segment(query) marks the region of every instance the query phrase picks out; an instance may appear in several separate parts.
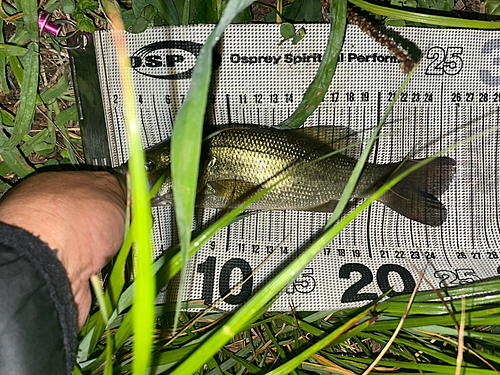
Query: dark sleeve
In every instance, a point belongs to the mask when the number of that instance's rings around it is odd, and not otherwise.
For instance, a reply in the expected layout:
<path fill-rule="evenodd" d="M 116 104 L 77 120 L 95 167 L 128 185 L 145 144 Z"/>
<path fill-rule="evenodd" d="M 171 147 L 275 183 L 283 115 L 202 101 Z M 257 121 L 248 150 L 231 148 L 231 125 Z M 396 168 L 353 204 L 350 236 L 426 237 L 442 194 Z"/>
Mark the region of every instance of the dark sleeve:
<path fill-rule="evenodd" d="M 66 272 L 56 255 L 47 245 L 31 234 L 19 228 L 0 223 L 0 374 L 26 375 L 31 374 L 71 374 L 75 363 L 77 344 L 77 313 Z"/>

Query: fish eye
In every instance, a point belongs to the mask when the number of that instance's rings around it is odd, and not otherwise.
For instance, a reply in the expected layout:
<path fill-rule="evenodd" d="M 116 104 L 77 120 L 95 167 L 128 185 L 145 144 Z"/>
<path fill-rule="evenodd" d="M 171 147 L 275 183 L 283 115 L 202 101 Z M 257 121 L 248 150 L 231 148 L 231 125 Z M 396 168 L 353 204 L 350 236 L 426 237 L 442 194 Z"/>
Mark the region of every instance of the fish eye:
<path fill-rule="evenodd" d="M 148 172 L 154 169 L 156 165 L 154 161 L 151 159 L 147 159 L 147 161 L 145 165 L 146 171 Z"/>

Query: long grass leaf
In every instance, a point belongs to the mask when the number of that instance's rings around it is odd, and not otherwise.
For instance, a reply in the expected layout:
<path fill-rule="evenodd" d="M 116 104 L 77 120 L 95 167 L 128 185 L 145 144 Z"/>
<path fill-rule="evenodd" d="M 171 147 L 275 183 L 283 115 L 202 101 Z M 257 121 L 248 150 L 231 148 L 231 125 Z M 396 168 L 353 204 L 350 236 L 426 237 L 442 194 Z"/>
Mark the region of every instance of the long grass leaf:
<path fill-rule="evenodd" d="M 65 145 L 71 162 L 74 166 L 78 166 L 80 164 L 71 142 L 67 126 L 68 122 L 72 120 L 77 121 L 78 117 L 77 105 L 74 105 L 60 112 L 57 106 L 55 106 L 56 110 L 56 120 L 54 124 L 60 131 L 63 135 Z"/>
<path fill-rule="evenodd" d="M 449 313 L 449 308 L 453 311 L 458 311 L 460 308 L 460 301 L 447 302 L 448 308 L 440 302 L 417 302 L 413 304 L 411 312 L 412 314 L 433 315 L 444 315 Z M 500 303 L 500 294 L 486 298 L 468 299 L 466 301 L 466 306 L 468 310 L 474 310 L 482 308 L 484 304 L 494 305 Z M 388 299 L 387 304 L 383 304 L 380 309 L 387 313 L 395 315 L 404 313 L 405 307 L 405 302 L 395 302 Z"/>
<path fill-rule="evenodd" d="M 26 161 L 24 157 L 16 147 L 10 150 L 0 151 L 0 155 L 3 157 L 4 163 L 8 165 L 11 170 L 16 173 L 19 177 L 23 178 L 35 171 Z M 0 149 L 4 143 L 8 142 L 8 138 L 0 128 Z"/>
<path fill-rule="evenodd" d="M 467 337 L 474 338 L 492 343 L 498 343 L 500 340 L 500 335 L 493 333 L 477 331 L 469 330 L 467 333 Z M 426 333 L 438 333 L 442 335 L 446 335 L 452 337 L 457 335 L 457 332 L 455 328 L 450 328 L 436 325 L 434 326 L 426 326 Z M 470 299 L 473 301 L 478 298 L 473 298 L 475 299 Z"/>
<path fill-rule="evenodd" d="M 98 277 L 94 275 L 90 279 L 95 294 L 97 298 L 100 308 L 100 312 L 107 329 L 106 342 L 107 349 L 106 350 L 106 364 L 104 374 L 107 375 L 112 375 L 113 371 L 112 361 L 112 357 L 111 334 L 109 328 L 108 309 L 107 311 L 105 304 L 104 299 Z"/>
<path fill-rule="evenodd" d="M 404 323 L 403 328 L 417 328 L 425 331 L 427 326 L 433 326 L 437 325 L 450 327 L 454 327 L 454 321 L 449 315 L 436 317 L 429 316 L 423 317 L 415 317 L 407 318 Z M 469 312 L 466 317 L 468 325 L 496 325 L 500 320 L 500 309 L 487 309 L 479 312 Z M 370 326 L 367 331 L 387 330 L 391 330 L 396 328 L 401 317 L 397 316 L 392 319 L 386 319 L 377 321 L 374 325 Z M 456 318 L 458 319 L 462 316 L 456 313 Z"/>
<path fill-rule="evenodd" d="M 500 23 L 496 22 L 462 19 L 415 12 L 417 11 L 407 11 L 378 5 L 362 0 L 348 0 L 353 4 L 365 10 L 376 14 L 405 20 L 409 21 L 446 27 L 472 28 L 483 29 L 500 29 Z"/>
<path fill-rule="evenodd" d="M 261 369 L 257 366 L 237 355 L 236 355 L 228 350 L 223 348 L 221 348 L 222 353 L 234 360 L 246 369 L 247 369 L 249 373 L 253 374 L 257 374 L 261 372 Z"/>
<path fill-rule="evenodd" d="M 0 176 L 2 177 L 6 177 L 10 172 L 11 174 L 12 169 L 9 167 L 7 163 L 3 162 L 1 163 L 0 164 Z"/>
<path fill-rule="evenodd" d="M 1 90 L 5 93 L 9 93 L 9 88 L 7 79 L 6 70 L 6 58 L 4 57 L 0 57 L 0 86 Z M 4 22 L 3 18 L 0 18 L 0 44 L 4 45 L 5 41 L 5 38 L 3 33 L 4 27 Z"/>
<path fill-rule="evenodd" d="M 169 25 L 180 25 L 181 23 L 180 18 L 174 3 L 173 0 L 152 0 L 153 5 L 157 8 L 160 14 L 165 20 Z"/>
<path fill-rule="evenodd" d="M 15 119 L 15 116 L 5 110 L 0 110 L 1 117 L 0 118 L 4 126 L 13 127 Z"/>
<path fill-rule="evenodd" d="M 11 56 L 7 59 L 9 60 L 9 64 L 16 80 L 18 83 L 21 88 L 23 83 L 24 70 L 23 66 L 17 56 Z M 38 93 L 36 95 L 36 104 L 38 105 L 42 105 L 43 107 L 43 102 L 40 97 Z"/>
<path fill-rule="evenodd" d="M 9 59 L 10 66 L 14 75 L 14 76 L 20 87 L 22 87 L 23 78 L 24 74 L 24 70 L 22 65 L 18 57 L 14 56 L 10 56 Z"/>
<path fill-rule="evenodd" d="M 135 304 L 125 316 L 114 336 L 111 342 L 111 351 L 114 353 L 125 344 L 130 337 L 131 333 L 134 331 L 133 316 L 138 314 L 134 313 L 136 305 Z M 98 367 L 106 360 L 107 356 L 107 352 L 103 351 L 96 360 L 89 364 L 84 370 L 89 370 L 93 371 Z"/>
<path fill-rule="evenodd" d="M 182 26 L 183 25 L 188 25 L 190 20 L 191 4 L 192 0 L 184 0 L 183 5 Z"/>
<path fill-rule="evenodd" d="M 57 98 L 65 93 L 69 89 L 69 85 L 67 77 L 63 74 L 55 85 L 44 90 L 40 95 L 41 99 L 46 105 L 52 103 Z"/>
<path fill-rule="evenodd" d="M 29 155 L 30 153 L 34 152 L 36 148 L 44 142 L 45 142 L 49 139 L 50 135 L 49 129 L 45 128 L 32 137 L 28 135 L 23 138 L 24 143 L 20 148 L 21 152 L 25 155 Z"/>
<path fill-rule="evenodd" d="M 234 17 L 253 2 L 252 0 L 233 0 L 228 2 L 219 23 L 207 39 L 200 53 L 193 71 L 191 85 L 184 102 L 178 113 L 175 121 L 171 144 L 171 168 L 175 209 L 179 235 L 181 252 L 184 266 L 187 262 L 189 249 L 197 183 L 202 136 L 202 130 L 211 73 L 212 59 L 212 50 L 221 37 L 224 30 Z M 183 282 L 181 282 L 178 295 L 182 297 L 183 287 Z M 184 280 L 184 268 L 180 280 Z M 182 302 L 179 297 L 178 303 Z M 178 318 L 173 320 L 177 322 Z"/>
<path fill-rule="evenodd" d="M 120 14 L 114 3 L 109 1 L 105 4 L 113 26 L 113 37 L 118 59 L 118 65 L 123 91 L 125 119 L 129 144 L 129 150 L 130 158 L 128 162 L 131 178 L 132 216 L 138 223 L 137 227 L 131 228 L 137 262 L 136 271 L 136 291 L 134 299 L 135 311 L 133 315 L 134 329 L 134 354 L 133 367 L 134 373 L 143 374 L 149 366 L 151 359 L 151 352 L 153 335 L 155 287 L 152 269 L 152 246 L 150 236 L 152 221 L 150 201 L 148 197 L 148 186 L 145 165 L 145 156 L 141 142 L 141 130 L 137 116 L 133 83 L 131 74 L 129 53 L 126 46 L 124 29 Z"/>
<path fill-rule="evenodd" d="M 23 136 L 29 132 L 35 113 L 39 73 L 39 60 L 38 47 L 35 43 L 31 43 L 30 45 L 31 51 L 25 56 L 24 67 L 25 65 L 21 87 L 21 91 L 20 104 L 18 108 L 14 126 L 14 131 L 10 139 L 0 149 L 3 150 L 12 150 L 22 140 Z"/>
<path fill-rule="evenodd" d="M 380 131 L 386 119 L 400 95 L 410 80 L 417 68 L 416 65 L 408 75 L 396 94 L 383 116 L 364 150 L 363 151 L 350 176 L 342 195 L 331 216 L 327 224 L 328 227 L 338 220 L 342 214 L 355 188 L 374 145 Z"/>
<path fill-rule="evenodd" d="M 31 0 L 20 0 L 21 9 L 23 13 L 24 26 L 28 36 L 31 41 L 38 42 L 39 34 L 38 36 L 39 31 L 38 26 L 38 6 L 37 1 Z"/>
<path fill-rule="evenodd" d="M 500 294 L 500 279 L 493 279 L 471 284 L 467 284 L 446 289 L 446 294 L 448 298 L 459 298 L 463 295 L 485 294 L 483 296 L 475 299 L 476 303 L 487 303 L 490 297 L 491 293 Z M 415 299 L 416 302 L 426 302 L 430 300 L 437 300 L 437 296 L 433 290 L 420 292 Z M 405 295 L 399 295 L 393 297 L 389 300 L 380 304 L 380 306 L 385 308 L 386 304 L 397 302 L 405 301 L 406 297 Z"/>
<path fill-rule="evenodd" d="M 330 20 L 331 30 L 326 48 L 319 68 L 313 81 L 309 86 L 305 93 L 301 102 L 298 107 L 290 117 L 278 125 L 277 128 L 284 129 L 297 128 L 301 126 L 305 121 L 317 108 L 322 101 L 329 87 L 335 71 L 338 58 L 342 48 L 346 28 L 347 0 L 331 1 L 330 12 Z"/>
<path fill-rule="evenodd" d="M 19 46 L 4 44 L 0 44 L 0 58 L 2 58 L 14 56 L 19 56 L 21 57 L 25 55 L 28 51 L 28 49 Z"/>

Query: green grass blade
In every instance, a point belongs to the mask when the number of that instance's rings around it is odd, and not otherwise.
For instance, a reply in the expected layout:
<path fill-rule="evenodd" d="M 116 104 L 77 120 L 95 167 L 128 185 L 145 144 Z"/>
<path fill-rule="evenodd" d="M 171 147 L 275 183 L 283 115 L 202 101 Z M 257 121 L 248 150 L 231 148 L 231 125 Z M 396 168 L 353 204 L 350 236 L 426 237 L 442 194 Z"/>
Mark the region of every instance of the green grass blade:
<path fill-rule="evenodd" d="M 24 72 L 24 69 L 18 57 L 16 56 L 10 56 L 8 59 L 13 73 L 15 78 L 17 81 L 20 87 L 22 88 Z M 36 97 L 36 104 L 39 105 L 43 105 L 43 102 L 37 92 Z"/>
<path fill-rule="evenodd" d="M 39 38 L 38 19 L 38 5 L 37 1 L 31 0 L 20 0 L 20 4 L 22 9 L 25 29 L 27 32 L 28 36 L 31 41 L 38 42 Z"/>
<path fill-rule="evenodd" d="M 99 280 L 94 274 L 90 279 L 95 294 L 97 298 L 100 308 L 100 312 L 104 322 L 106 326 L 107 333 L 106 338 L 106 362 L 104 374 L 107 375 L 113 375 L 112 356 L 111 333 L 110 334 L 109 326 L 108 311 L 105 304 Z"/>
<path fill-rule="evenodd" d="M 395 344 L 406 347 L 410 347 L 418 351 L 422 351 L 427 355 L 432 356 L 444 362 L 452 365 L 456 365 L 456 358 L 449 356 L 438 350 L 433 349 L 428 346 L 419 345 L 412 341 L 398 338 L 397 337 L 394 341 Z M 374 340 L 381 339 L 380 335 L 376 334 L 372 334 L 364 332 L 359 332 L 358 335 L 363 338 L 369 338 Z M 389 337 L 386 338 L 388 339 L 384 338 L 384 341 L 388 341 Z"/>
<path fill-rule="evenodd" d="M 59 111 L 56 105 L 56 120 L 54 124 L 60 131 L 64 137 L 64 143 L 70 159 L 71 163 L 76 166 L 80 164 L 71 143 L 69 133 L 66 125 L 70 120 L 78 121 L 78 116 L 77 105 L 74 105 L 66 109 L 61 112 L 57 113 Z"/>
<path fill-rule="evenodd" d="M 12 148 L 14 149 L 8 150 L 0 151 L 0 155 L 1 155 L 3 159 L 5 164 L 8 165 L 11 170 L 16 173 L 19 177 L 23 178 L 35 171 L 26 161 L 24 157 L 17 148 Z M 8 138 L 0 127 L 0 150 L 4 143 L 8 142 Z"/>
<path fill-rule="evenodd" d="M 112 352 L 115 352 L 124 345 L 131 335 L 134 330 L 133 321 L 133 316 L 134 306 L 125 316 L 114 336 L 111 342 Z M 103 351 L 96 360 L 84 368 L 84 370 L 92 371 L 99 367 L 106 360 L 107 356 L 107 352 Z M 102 317 L 101 320 L 103 322 Z"/>
<path fill-rule="evenodd" d="M 440 301 L 431 303 L 416 302 L 412 305 L 411 314 L 438 315 L 448 314 L 448 310 Z M 500 303 L 500 294 L 483 301 L 479 298 L 472 300 L 467 298 L 466 307 L 468 311 L 484 307 L 481 304 L 496 304 Z M 404 302 L 395 302 L 390 300 L 386 303 L 381 305 L 380 308 L 385 312 L 393 314 L 401 314 L 405 311 Z M 458 311 L 460 306 L 460 301 L 455 301 L 453 302 L 447 302 L 447 304 L 452 311 Z"/>
<path fill-rule="evenodd" d="M 278 352 L 281 358 L 284 359 L 286 358 L 286 354 L 282 347 L 280 346 L 276 337 L 269 326 L 269 323 L 263 323 L 264 328 L 269 338 L 270 338 Z"/>
<path fill-rule="evenodd" d="M 408 75 L 396 94 L 383 116 L 364 150 L 363 151 L 350 176 L 342 195 L 331 216 L 327 224 L 328 227 L 338 220 L 342 214 L 356 186 L 362 171 L 368 159 L 380 131 L 386 119 L 400 95 L 410 80 L 417 68 L 416 65 Z"/>
<path fill-rule="evenodd" d="M 450 374 L 455 374 L 455 366 L 423 363 L 409 362 L 394 360 L 381 360 L 377 366 L 378 367 L 384 367 L 392 370 L 395 367 L 403 369 L 422 370 L 425 374 L 432 373 L 445 375 Z M 499 374 L 495 371 L 478 368 L 469 367 L 460 374 L 469 375 L 482 375 L 480 374 L 488 375 Z M 347 358 L 333 353 L 332 356 L 357 363 L 370 364 L 373 360 L 369 358 L 361 358 L 351 357 Z"/>
<path fill-rule="evenodd" d="M 14 56 L 19 56 L 21 57 L 25 55 L 28 51 L 28 49 L 19 46 L 4 44 L 0 44 L 0 57 L 2 58 Z"/>
<path fill-rule="evenodd" d="M 153 5 L 158 9 L 159 13 L 165 20 L 169 25 L 180 25 L 181 21 L 173 0 L 152 0 Z"/>
<path fill-rule="evenodd" d="M 191 4 L 192 0 L 184 0 L 183 4 L 183 8 L 182 25 L 189 25 L 191 8 Z"/>
<path fill-rule="evenodd" d="M 247 369 L 249 373 L 253 374 L 257 374 L 261 372 L 261 369 L 257 366 L 237 355 L 224 348 L 221 348 L 221 352 L 227 356 L 228 357 L 234 360 L 246 369 Z"/>
<path fill-rule="evenodd" d="M 30 130 L 36 106 L 36 102 L 39 73 L 39 61 L 38 46 L 33 42 L 30 46 L 30 51 L 25 57 L 24 65 L 25 67 L 21 87 L 21 93 L 20 102 L 14 124 L 14 131 L 10 139 L 0 149 L 10 151 L 15 147 Z"/>
<path fill-rule="evenodd" d="M 137 220 L 132 222 L 130 229 L 126 233 L 124 242 L 114 262 L 113 268 L 109 277 L 110 279 L 104 297 L 106 308 L 110 311 L 117 311 L 119 303 L 119 298 L 129 297 L 122 310 L 127 307 L 132 303 L 134 293 L 131 293 L 135 287 L 135 283 L 123 293 L 122 292 L 125 281 L 125 267 L 128 255 L 132 246 L 132 234 L 136 229 L 135 227 L 139 225 Z M 88 352 L 93 353 L 105 328 L 105 324 L 100 313 L 94 323 L 84 327 L 82 331 L 88 333 L 93 329 Z M 131 324 L 122 324 L 120 327 L 120 335 L 116 336 L 123 338 L 123 341 L 115 344 L 118 350 L 125 342 L 127 337 L 131 336 L 133 328 Z M 151 190 L 148 195 L 148 199 L 155 195 L 161 185 L 166 178 L 165 174 Z M 97 368 L 105 358 L 102 354 L 98 360 L 93 363 L 92 368 Z M 129 321 L 132 315 L 127 315 Z M 92 320 L 91 318 L 88 323 Z"/>
<path fill-rule="evenodd" d="M 129 163 L 131 173 L 132 209 L 132 215 L 138 223 L 137 227 L 131 227 L 135 254 L 137 260 L 136 277 L 136 293 L 134 299 L 135 310 L 134 319 L 134 373 L 143 373 L 149 365 L 151 356 L 152 337 L 154 320 L 154 310 L 155 288 L 152 270 L 152 248 L 150 236 L 150 231 L 152 224 L 150 202 L 147 196 L 148 192 L 145 171 L 145 158 L 141 144 L 139 123 L 134 119 L 134 125 L 130 124 L 129 140 L 136 139 L 129 144 L 131 155 Z M 137 128 L 132 130 L 132 126 Z"/>
<path fill-rule="evenodd" d="M 0 57 L 0 88 L 4 93 L 8 93 L 9 92 L 9 88 L 8 83 L 6 72 L 6 58 L 4 57 Z M 5 39 L 3 31 L 4 29 L 4 22 L 3 18 L 0 18 L 0 43 L 2 46 L 5 42 Z"/>
<path fill-rule="evenodd" d="M 8 163 L 3 162 L 1 163 L 0 164 L 0 175 L 1 177 L 5 177 L 13 170 L 6 164 Z"/>
<path fill-rule="evenodd" d="M 378 5 L 362 0 L 348 0 L 353 4 L 365 10 L 373 13 L 379 15 L 401 19 L 409 21 L 446 27 L 475 28 L 480 29 L 500 29 L 500 23 L 495 22 L 461 19 L 457 18 L 420 13 L 413 11 L 407 11 Z"/>
<path fill-rule="evenodd" d="M 10 91 L 9 89 L 7 77 L 6 72 L 6 58 L 4 57 L 0 57 L 0 89 L 1 89 L 3 93 L 7 93 Z M 1 30 L 1 25 L 0 28 Z"/>
<path fill-rule="evenodd" d="M 301 102 L 298 107 L 290 117 L 278 125 L 277 128 L 282 129 L 299 128 L 305 121 L 317 108 L 322 101 L 329 87 L 335 71 L 338 58 L 342 48 L 346 28 L 347 6 L 347 0 L 331 1 L 330 12 L 330 20 L 331 30 L 326 48 L 319 68 L 313 81 L 309 86 L 305 93 Z"/>
<path fill-rule="evenodd" d="M 5 110 L 0 110 L 0 119 L 4 126 L 12 127 L 14 126 L 15 116 Z"/>
<path fill-rule="evenodd" d="M 13 56 L 9 58 L 9 60 L 10 66 L 14 75 L 15 78 L 20 86 L 22 87 L 23 78 L 24 72 L 24 70 L 18 57 L 14 56 Z"/>
<path fill-rule="evenodd" d="M 59 80 L 55 85 L 44 90 L 40 95 L 41 99 L 46 105 L 50 104 L 63 94 L 69 89 L 69 85 L 68 80 L 64 73 Z"/>
<path fill-rule="evenodd" d="M 315 336 L 322 336 L 325 332 L 322 330 L 318 328 L 313 325 L 303 321 L 300 319 L 285 315 L 285 316 L 280 317 L 279 319 L 291 325 L 297 325 L 298 323 L 298 328 L 303 331 L 307 332 Z"/>
<path fill-rule="evenodd" d="M 176 219 L 178 228 L 183 264 L 187 264 L 188 254 L 189 249 L 197 183 L 203 124 L 211 73 L 212 57 L 212 49 L 220 39 L 225 28 L 239 12 L 251 4 L 253 0 L 231 0 L 227 5 L 219 23 L 209 36 L 200 53 L 193 71 L 191 85 L 187 95 L 175 121 L 171 144 L 171 168 Z M 181 282 L 178 295 L 182 297 L 183 287 L 183 282 Z M 182 281 L 185 272 L 183 268 L 181 279 Z M 178 303 L 182 302 L 179 297 Z"/>
<path fill-rule="evenodd" d="M 496 334 L 485 332 L 469 330 L 465 334 L 466 337 L 475 338 L 486 341 L 492 343 L 500 341 L 500 338 L 498 334 Z M 438 333 L 438 334 L 450 336 L 456 336 L 459 334 L 455 328 L 451 328 L 439 326 L 426 326 L 426 332 Z M 500 358 L 497 359 L 500 361 Z"/>
<path fill-rule="evenodd" d="M 130 187 L 132 202 L 132 216 L 138 224 L 130 229 L 134 246 L 134 253 L 136 261 L 136 273 L 135 277 L 136 291 L 134 298 L 135 313 L 127 316 L 133 316 L 134 337 L 133 348 L 134 353 L 133 364 L 133 372 L 139 374 L 145 373 L 150 364 L 155 313 L 154 308 L 155 293 L 156 289 L 152 269 L 152 246 L 150 232 L 152 225 L 151 205 L 148 196 L 148 182 L 145 168 L 146 162 L 141 140 L 141 127 L 138 120 L 131 69 L 131 63 L 127 49 L 123 24 L 119 10 L 113 2 L 107 1 L 104 5 L 112 22 L 113 28 L 112 34 L 117 55 L 119 73 L 123 90 L 124 111 L 128 140 L 129 156 L 128 165 L 130 173 Z"/>
<path fill-rule="evenodd" d="M 118 303 L 118 299 L 125 283 L 125 277 L 124 273 L 126 261 L 132 245 L 132 232 L 130 229 L 126 236 L 123 244 L 117 256 L 110 276 L 110 280 L 106 289 L 105 296 L 105 306 L 109 311 L 113 311 L 116 307 Z M 95 349 L 105 328 L 104 320 L 98 318 L 93 327 L 94 329 L 89 347 L 89 352 L 92 353 Z M 84 330 L 90 331 L 91 327 L 84 327 Z M 135 226 L 133 222 L 131 226 Z"/>
<path fill-rule="evenodd" d="M 45 128 L 32 137 L 28 135 L 23 138 L 24 143 L 20 148 L 21 152 L 25 155 L 29 155 L 30 153 L 34 152 L 38 145 L 40 145 L 44 142 L 46 142 L 50 137 L 50 133 L 49 129 Z"/>
<path fill-rule="evenodd" d="M 431 316 L 406 318 L 403 328 L 417 328 L 425 331 L 425 327 L 437 325 L 450 327 L 454 327 L 454 321 L 448 314 L 443 316 L 433 317 Z M 500 318 L 500 309 L 488 309 L 479 312 L 471 313 L 466 313 L 466 324 L 471 325 L 494 325 L 498 323 Z M 397 316 L 392 319 L 381 319 L 371 326 L 366 329 L 366 331 L 391 330 L 396 328 L 400 320 L 400 316 Z M 456 319 L 459 320 L 461 316 L 460 314 L 455 314 Z"/>

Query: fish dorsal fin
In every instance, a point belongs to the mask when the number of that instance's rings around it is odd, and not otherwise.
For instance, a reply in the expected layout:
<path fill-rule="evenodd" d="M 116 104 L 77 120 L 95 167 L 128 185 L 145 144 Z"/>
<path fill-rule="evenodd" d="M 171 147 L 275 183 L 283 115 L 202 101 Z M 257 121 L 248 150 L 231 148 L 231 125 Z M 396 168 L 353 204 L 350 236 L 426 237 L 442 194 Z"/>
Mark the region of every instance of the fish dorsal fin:
<path fill-rule="evenodd" d="M 290 130 L 292 132 L 301 137 L 306 137 L 336 150 L 342 149 L 350 145 L 360 142 L 359 134 L 353 130 L 342 126 L 315 126 L 313 127 L 306 127 Z"/>

